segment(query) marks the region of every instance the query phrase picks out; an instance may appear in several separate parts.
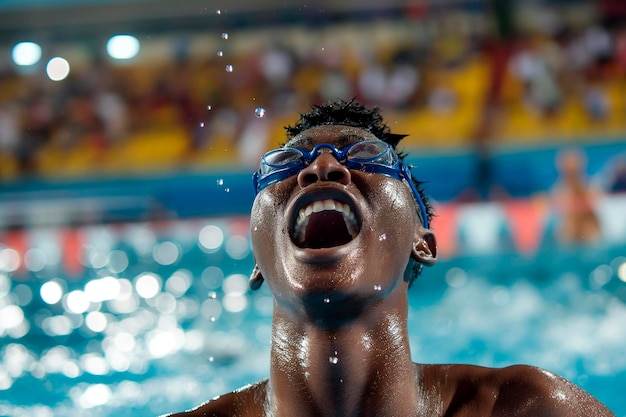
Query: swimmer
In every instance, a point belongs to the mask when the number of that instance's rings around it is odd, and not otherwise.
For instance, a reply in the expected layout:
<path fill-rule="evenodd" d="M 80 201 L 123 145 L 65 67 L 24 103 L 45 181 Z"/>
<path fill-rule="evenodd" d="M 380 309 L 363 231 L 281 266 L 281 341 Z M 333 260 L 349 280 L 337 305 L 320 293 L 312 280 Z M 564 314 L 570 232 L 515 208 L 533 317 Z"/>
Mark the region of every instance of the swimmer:
<path fill-rule="evenodd" d="M 377 109 L 368 109 L 357 103 L 343 101 L 316 106 L 287 131 L 288 141 L 285 146 L 266 154 L 254 179 L 257 194 L 251 211 L 251 238 L 256 264 L 250 279 L 251 289 L 258 289 L 265 281 L 274 296 L 269 378 L 207 402 L 196 409 L 171 416 L 248 417 L 349 417 L 353 416 L 408 417 L 416 416 L 517 417 L 608 417 L 614 415 L 589 394 L 557 375 L 531 366 L 518 365 L 500 369 L 466 365 L 433 365 L 412 363 L 407 325 L 408 291 L 423 267 L 434 264 L 438 256 L 435 236 L 429 227 L 434 213 L 418 182 L 413 180 L 396 147 L 402 136 L 391 133 Z"/>

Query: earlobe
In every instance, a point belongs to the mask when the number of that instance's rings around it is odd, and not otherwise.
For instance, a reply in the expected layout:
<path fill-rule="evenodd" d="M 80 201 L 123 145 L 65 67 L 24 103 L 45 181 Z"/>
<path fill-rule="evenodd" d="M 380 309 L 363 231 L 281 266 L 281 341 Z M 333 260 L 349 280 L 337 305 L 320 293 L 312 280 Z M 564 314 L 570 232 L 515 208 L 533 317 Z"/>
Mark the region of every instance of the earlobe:
<path fill-rule="evenodd" d="M 260 288 L 264 281 L 264 279 L 258 266 L 258 265 L 255 264 L 255 266 L 253 270 L 250 275 L 249 282 L 249 288 L 254 291 L 258 290 Z"/>
<path fill-rule="evenodd" d="M 437 245 L 435 235 L 428 229 L 421 227 L 416 232 L 415 240 L 411 254 L 411 257 L 416 261 L 427 266 L 430 266 L 435 264 L 437 260 Z"/>

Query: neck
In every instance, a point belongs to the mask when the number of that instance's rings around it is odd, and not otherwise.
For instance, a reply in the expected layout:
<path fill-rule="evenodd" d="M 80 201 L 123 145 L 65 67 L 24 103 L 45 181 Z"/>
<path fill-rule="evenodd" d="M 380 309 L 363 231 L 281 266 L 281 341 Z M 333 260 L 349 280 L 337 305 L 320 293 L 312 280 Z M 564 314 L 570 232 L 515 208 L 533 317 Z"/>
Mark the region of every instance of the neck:
<path fill-rule="evenodd" d="M 323 416 L 327 417 L 396 416 L 408 417 L 416 414 L 418 401 L 415 368 L 411 360 L 406 320 L 407 312 L 406 288 L 397 288 L 395 292 L 354 320 L 338 328 L 327 328 L 306 320 L 295 318 L 276 305 L 274 311 L 270 378 L 266 402 L 268 415 L 274 417 L 299 416 L 306 417 Z"/>

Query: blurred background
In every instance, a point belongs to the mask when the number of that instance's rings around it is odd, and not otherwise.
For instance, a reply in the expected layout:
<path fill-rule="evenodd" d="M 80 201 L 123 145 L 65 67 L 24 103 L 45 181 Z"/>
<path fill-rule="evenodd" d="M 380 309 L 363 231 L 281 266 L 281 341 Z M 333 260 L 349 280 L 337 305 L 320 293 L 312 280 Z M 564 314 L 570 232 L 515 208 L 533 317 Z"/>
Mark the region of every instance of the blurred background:
<path fill-rule="evenodd" d="M 429 363 L 460 362 L 491 366 L 528 363 L 555 371 L 591 392 L 621 417 L 626 414 L 626 195 L 626 4 L 620 0 L 471 0 L 301 1 L 99 0 L 4 0 L 0 2 L 0 416 L 71 416 L 154 415 L 187 409 L 212 397 L 267 376 L 272 300 L 266 287 L 252 294 L 246 285 L 253 264 L 247 218 L 253 199 L 251 176 L 262 154 L 284 142 L 284 128 L 313 105 L 332 99 L 353 99 L 380 107 L 393 132 L 410 135 L 400 145 L 438 212 L 432 227 L 438 238 L 441 263 L 426 270 L 411 290 L 410 329 L 414 360 Z"/>

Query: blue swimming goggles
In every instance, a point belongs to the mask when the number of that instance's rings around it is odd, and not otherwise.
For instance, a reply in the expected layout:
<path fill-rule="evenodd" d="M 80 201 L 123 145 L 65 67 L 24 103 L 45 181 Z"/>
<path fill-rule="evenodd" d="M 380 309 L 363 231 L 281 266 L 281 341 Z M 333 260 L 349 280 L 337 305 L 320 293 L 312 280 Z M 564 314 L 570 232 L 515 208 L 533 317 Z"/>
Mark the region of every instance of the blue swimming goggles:
<path fill-rule="evenodd" d="M 424 203 L 412 179 L 411 173 L 407 165 L 400 160 L 390 144 L 379 140 L 365 140 L 353 143 L 341 149 L 337 148 L 331 144 L 323 143 L 316 146 L 310 151 L 304 149 L 292 147 L 284 147 L 267 152 L 261 159 L 260 168 L 253 176 L 254 187 L 257 194 L 265 188 L 275 183 L 297 174 L 316 159 L 323 149 L 328 149 L 339 162 L 348 168 L 366 172 L 386 175 L 401 181 L 406 180 L 412 191 L 419 206 L 423 227 L 428 228 L 428 217 Z"/>

